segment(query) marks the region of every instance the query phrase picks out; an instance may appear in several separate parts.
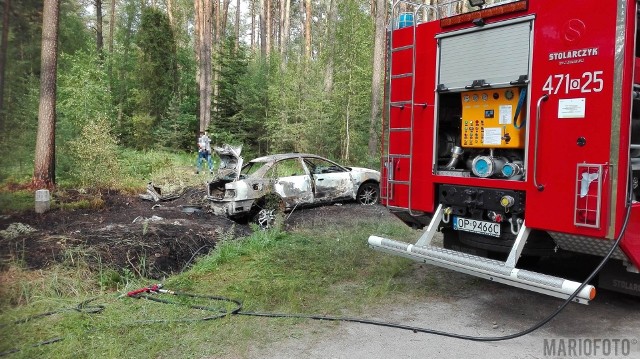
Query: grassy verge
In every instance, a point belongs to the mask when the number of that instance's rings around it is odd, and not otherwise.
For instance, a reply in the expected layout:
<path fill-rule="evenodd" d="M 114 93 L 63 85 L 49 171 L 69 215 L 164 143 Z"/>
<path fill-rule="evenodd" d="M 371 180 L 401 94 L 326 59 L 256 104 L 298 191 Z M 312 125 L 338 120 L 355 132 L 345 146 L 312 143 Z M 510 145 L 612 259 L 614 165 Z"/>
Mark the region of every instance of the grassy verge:
<path fill-rule="evenodd" d="M 118 152 L 118 161 L 121 171 L 117 176 L 107 171 L 100 171 L 100 165 L 96 164 L 95 173 L 85 175 L 76 173 L 62 171 L 56 175 L 57 189 L 51 193 L 52 203 L 52 208 L 76 209 L 81 208 L 95 208 L 101 206 L 100 189 L 83 189 L 83 184 L 96 182 L 97 187 L 107 187 L 111 190 L 117 190 L 129 193 L 138 193 L 143 190 L 150 181 L 159 186 L 167 193 L 172 193 L 188 187 L 200 186 L 204 188 L 204 176 L 194 176 L 195 164 L 195 155 L 188 153 L 175 153 L 164 151 L 139 151 L 124 149 Z M 34 191 L 20 189 L 28 185 L 33 172 L 32 163 L 29 167 L 22 163 L 9 165 L 0 163 L 0 173 L 13 174 L 9 176 L 0 176 L 0 214 L 20 212 L 34 209 Z M 83 198 L 70 201 L 66 199 L 65 191 L 69 189 L 78 189 L 87 194 Z M 90 182 L 87 178 L 95 180 Z"/>
<path fill-rule="evenodd" d="M 241 300 L 246 311 L 318 314 L 341 316 L 364 316 L 371 308 L 396 301 L 408 301 L 427 292 L 431 284 L 428 280 L 418 283 L 410 282 L 412 267 L 408 260 L 375 252 L 367 247 L 366 240 L 371 233 L 399 238 L 413 238 L 416 234 L 401 224 L 372 218 L 356 224 L 325 226 L 320 229 L 300 229 L 289 234 L 276 230 L 256 233 L 248 238 L 224 241 L 212 254 L 202 258 L 188 271 L 167 279 L 164 285 L 170 289 L 194 293 L 223 296 Z M 87 278 L 87 268 L 52 271 L 36 274 L 15 267 L 14 271 L 3 272 L 8 276 L 23 276 L 18 285 L 4 288 L 12 292 L 1 294 L 30 296 L 25 305 L 17 306 L 4 305 L 0 314 L 0 323 L 6 324 L 33 314 L 63 308 L 70 308 L 89 297 L 99 297 L 94 303 L 107 306 L 101 314 L 88 314 L 70 310 L 21 324 L 8 324 L 0 327 L 0 352 L 22 347 L 13 357 L 54 357 L 58 358 L 95 357 L 119 358 L 124 357 L 170 358 L 175 357 L 244 357 L 253 350 L 276 340 L 304 334 L 312 324 L 306 319 L 274 319 L 234 316 L 212 321 L 181 322 L 176 320 L 203 318 L 213 313 L 174 305 L 165 305 L 146 300 L 118 298 L 118 293 L 99 292 L 98 272 Z M 64 337 L 63 341 L 48 345 L 33 347 L 28 346 L 54 337 Z M 127 291 L 150 283 L 141 280 L 127 285 Z M 324 330 L 336 324 L 322 323 L 314 325 L 315 330 Z M 208 301 L 199 299 L 198 305 L 214 305 Z M 172 301 L 181 299 L 168 296 Z"/>
<path fill-rule="evenodd" d="M 9 213 L 22 211 L 29 208 L 33 208 L 34 204 L 35 196 L 33 192 L 21 190 L 22 191 L 0 191 L 0 213 Z"/>

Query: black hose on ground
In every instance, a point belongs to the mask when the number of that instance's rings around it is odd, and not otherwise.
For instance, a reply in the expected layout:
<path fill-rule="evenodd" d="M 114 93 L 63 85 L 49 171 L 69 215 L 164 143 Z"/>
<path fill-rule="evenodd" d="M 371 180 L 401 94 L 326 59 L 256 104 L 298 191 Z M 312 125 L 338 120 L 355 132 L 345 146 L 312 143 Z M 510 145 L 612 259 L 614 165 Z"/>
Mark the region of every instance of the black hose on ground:
<path fill-rule="evenodd" d="M 44 312 L 16 320 L 10 323 L 0 324 L 0 328 L 11 325 L 23 324 L 38 319 L 64 312 L 75 311 L 80 313 L 93 314 L 101 313 L 105 309 L 105 305 L 90 305 L 88 304 L 99 298 L 95 297 L 81 302 L 73 308 L 63 308 L 53 311 Z M 41 342 L 29 345 L 29 347 L 36 347 L 55 343 L 64 340 L 64 337 L 56 337 Z M 14 348 L 0 353 L 0 357 L 3 356 L 21 351 L 23 349 Z"/>

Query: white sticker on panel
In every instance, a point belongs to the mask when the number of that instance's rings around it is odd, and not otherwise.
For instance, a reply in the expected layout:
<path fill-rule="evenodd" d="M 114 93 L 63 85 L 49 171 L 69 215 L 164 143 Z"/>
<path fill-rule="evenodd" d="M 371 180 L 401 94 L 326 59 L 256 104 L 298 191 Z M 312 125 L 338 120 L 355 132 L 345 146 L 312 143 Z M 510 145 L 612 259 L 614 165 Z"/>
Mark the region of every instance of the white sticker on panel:
<path fill-rule="evenodd" d="M 501 128 L 497 127 L 498 128 L 485 128 L 483 138 L 483 144 L 486 145 L 499 145 L 501 144 L 501 140 L 502 134 Z"/>
<path fill-rule="evenodd" d="M 575 98 L 573 99 L 560 99 L 558 105 L 558 118 L 564 119 L 579 118 L 585 118 L 586 98 Z"/>
<path fill-rule="evenodd" d="M 503 125 L 512 123 L 513 114 L 512 111 L 512 105 L 503 105 L 499 106 L 499 124 Z"/>

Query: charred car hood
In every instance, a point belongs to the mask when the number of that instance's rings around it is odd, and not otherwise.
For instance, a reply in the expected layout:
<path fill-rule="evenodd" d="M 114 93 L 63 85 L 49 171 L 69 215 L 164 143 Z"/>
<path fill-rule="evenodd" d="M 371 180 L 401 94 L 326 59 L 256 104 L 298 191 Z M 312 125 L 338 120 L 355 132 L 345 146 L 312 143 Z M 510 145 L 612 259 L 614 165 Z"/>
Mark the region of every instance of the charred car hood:
<path fill-rule="evenodd" d="M 220 164 L 217 171 L 217 179 L 223 179 L 228 182 L 237 180 L 244 161 L 240 155 L 242 147 L 241 145 L 236 147 L 226 144 L 220 147 L 214 147 L 214 151 L 220 159 Z"/>
<path fill-rule="evenodd" d="M 379 182 L 380 180 L 380 172 L 378 171 L 366 168 L 358 167 L 348 167 L 348 168 L 355 177 L 359 177 L 362 183 L 363 182 L 367 180 L 374 180 Z"/>

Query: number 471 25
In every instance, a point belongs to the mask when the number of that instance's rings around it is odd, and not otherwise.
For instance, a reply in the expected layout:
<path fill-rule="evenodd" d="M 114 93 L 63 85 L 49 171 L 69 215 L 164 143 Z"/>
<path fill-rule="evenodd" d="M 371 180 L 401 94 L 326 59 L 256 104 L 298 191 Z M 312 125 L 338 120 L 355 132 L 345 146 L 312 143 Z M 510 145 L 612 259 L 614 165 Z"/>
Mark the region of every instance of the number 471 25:
<path fill-rule="evenodd" d="M 573 74 L 573 78 L 571 74 L 561 74 L 549 75 L 542 89 L 549 94 L 557 94 L 560 92 L 568 95 L 570 92 L 577 91 L 581 93 L 600 92 L 603 90 L 604 82 L 601 77 L 602 77 L 603 71 L 594 71 L 592 72 L 585 72 L 579 77 Z"/>

